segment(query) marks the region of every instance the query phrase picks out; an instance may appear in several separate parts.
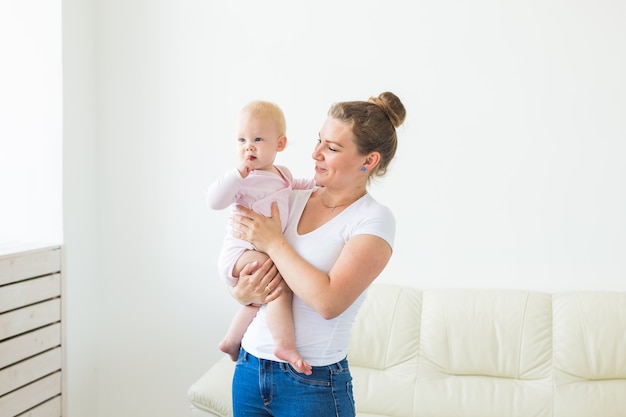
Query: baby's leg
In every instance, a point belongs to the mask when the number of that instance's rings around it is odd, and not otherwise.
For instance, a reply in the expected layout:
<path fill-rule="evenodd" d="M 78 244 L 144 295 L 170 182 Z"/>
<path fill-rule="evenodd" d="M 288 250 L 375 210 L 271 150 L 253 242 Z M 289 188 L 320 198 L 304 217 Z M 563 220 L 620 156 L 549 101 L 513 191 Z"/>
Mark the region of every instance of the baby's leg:
<path fill-rule="evenodd" d="M 297 350 L 295 344 L 295 334 L 292 310 L 292 292 L 283 281 L 283 291 L 279 297 L 267 305 L 267 322 L 276 346 L 275 351 L 275 355 L 279 358 L 288 362 L 299 372 L 307 374 L 311 374 L 311 366 L 305 362 Z M 237 261 L 233 271 L 233 276 L 237 277 L 244 266 L 253 261 L 258 261 L 260 266 L 269 257 L 263 252 L 249 250 L 245 252 Z"/>
<path fill-rule="evenodd" d="M 241 340 L 257 312 L 260 308 L 253 306 L 243 306 L 235 315 L 226 334 L 218 346 L 221 351 L 228 354 L 233 361 L 237 361 L 238 354 L 241 347 Z M 232 270 L 233 277 L 238 278 L 242 268 L 251 262 L 259 261 L 259 265 L 267 260 L 267 255 L 262 252 L 251 250 L 247 250 L 240 256 Z"/>
<path fill-rule="evenodd" d="M 252 321 L 258 311 L 258 307 L 254 306 L 243 306 L 235 315 L 225 336 L 218 346 L 221 351 L 229 355 L 232 360 L 236 361 L 238 357 L 242 339 L 249 325 Z M 252 250 L 247 250 L 239 257 L 232 271 L 233 277 L 238 278 L 241 269 L 247 264 L 257 260 L 261 263 L 265 261 L 268 257 L 264 253 Z"/>
<path fill-rule="evenodd" d="M 278 298 L 268 304 L 267 309 L 267 322 L 275 343 L 275 350 L 274 352 L 277 357 L 290 363 L 296 371 L 309 375 L 312 373 L 311 367 L 302 357 L 296 348 L 292 306 L 292 293 L 290 289 L 284 285 L 284 290 Z"/>
<path fill-rule="evenodd" d="M 219 349 L 230 356 L 233 361 L 237 361 L 241 344 L 241 341 L 245 332 L 257 313 L 258 307 L 249 305 L 251 306 L 242 306 L 235 315 L 227 332 L 223 340 L 219 344 Z"/>
<path fill-rule="evenodd" d="M 242 269 L 248 264 L 258 260 L 258 265 L 260 265 L 268 259 L 268 256 L 263 252 L 252 250 L 245 250 L 242 254 L 237 260 L 233 268 L 232 274 L 237 280 Z"/>

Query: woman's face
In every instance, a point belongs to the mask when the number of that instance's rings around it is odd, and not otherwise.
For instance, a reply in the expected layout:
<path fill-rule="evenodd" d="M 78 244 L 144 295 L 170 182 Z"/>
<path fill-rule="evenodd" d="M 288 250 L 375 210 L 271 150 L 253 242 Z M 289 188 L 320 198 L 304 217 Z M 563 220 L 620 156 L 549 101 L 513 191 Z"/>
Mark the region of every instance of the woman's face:
<path fill-rule="evenodd" d="M 319 133 L 319 138 L 312 155 L 315 162 L 315 182 L 321 186 L 337 188 L 352 187 L 366 183 L 367 175 L 361 169 L 366 158 L 358 153 L 351 125 L 328 116 Z"/>

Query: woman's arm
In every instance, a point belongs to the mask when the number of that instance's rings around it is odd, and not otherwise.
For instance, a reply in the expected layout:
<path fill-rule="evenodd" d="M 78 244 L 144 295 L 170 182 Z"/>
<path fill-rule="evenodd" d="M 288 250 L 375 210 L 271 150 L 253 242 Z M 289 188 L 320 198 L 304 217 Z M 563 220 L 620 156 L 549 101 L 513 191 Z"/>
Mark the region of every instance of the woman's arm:
<path fill-rule="evenodd" d="M 272 206 L 272 217 L 268 218 L 241 207 L 239 211 L 243 216 L 233 216 L 236 230 L 235 236 L 253 243 L 257 249 L 268 254 L 293 292 L 326 319 L 334 318 L 346 310 L 373 281 L 380 273 L 389 261 L 392 251 L 390 245 L 382 238 L 372 235 L 356 235 L 349 239 L 328 274 L 320 271 L 305 260 L 289 245 L 282 233 L 277 206 Z"/>

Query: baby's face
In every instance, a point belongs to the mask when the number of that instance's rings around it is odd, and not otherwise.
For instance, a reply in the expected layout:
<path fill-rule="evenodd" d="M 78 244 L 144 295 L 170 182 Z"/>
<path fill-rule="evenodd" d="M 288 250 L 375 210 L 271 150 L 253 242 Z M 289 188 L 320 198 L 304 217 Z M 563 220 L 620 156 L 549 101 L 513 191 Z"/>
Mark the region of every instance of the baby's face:
<path fill-rule="evenodd" d="M 274 163 L 277 151 L 282 150 L 281 139 L 281 133 L 270 119 L 255 116 L 248 113 L 241 114 L 238 126 L 237 139 L 237 148 L 238 156 L 241 161 L 249 161 L 253 163 L 255 169 L 260 170 L 270 168 Z"/>

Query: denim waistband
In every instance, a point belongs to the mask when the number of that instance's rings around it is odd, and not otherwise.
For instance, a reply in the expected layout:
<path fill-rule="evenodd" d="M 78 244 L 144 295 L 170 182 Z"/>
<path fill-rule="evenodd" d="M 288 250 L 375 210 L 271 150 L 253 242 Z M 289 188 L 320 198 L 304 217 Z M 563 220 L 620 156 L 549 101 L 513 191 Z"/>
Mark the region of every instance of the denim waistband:
<path fill-rule="evenodd" d="M 240 360 L 249 361 L 253 363 L 258 363 L 260 367 L 267 364 L 271 364 L 277 366 L 282 369 L 289 364 L 286 362 L 280 362 L 268 359 L 259 358 L 249 353 L 245 349 L 241 348 L 239 358 Z M 349 368 L 347 358 L 341 359 L 341 361 L 327 365 L 318 366 L 314 366 L 311 368 L 318 369 L 328 369 L 334 371 L 341 371 Z"/>

